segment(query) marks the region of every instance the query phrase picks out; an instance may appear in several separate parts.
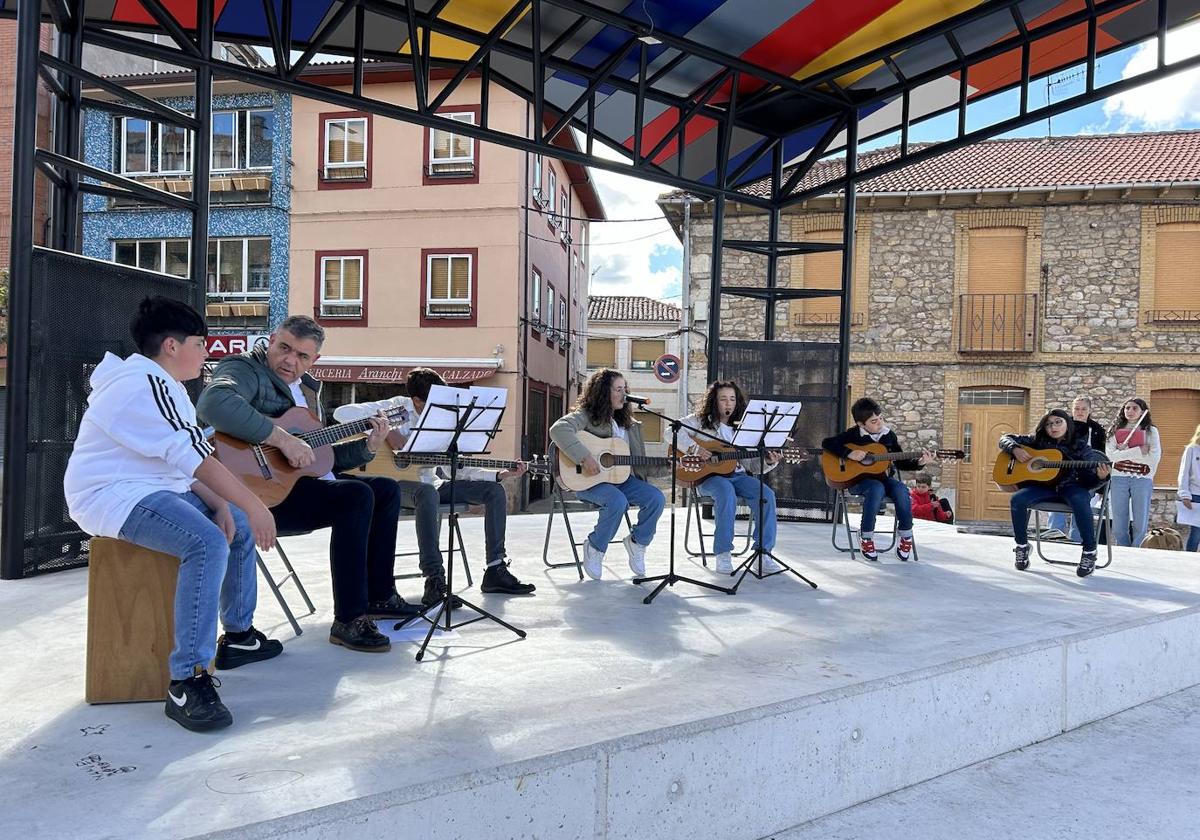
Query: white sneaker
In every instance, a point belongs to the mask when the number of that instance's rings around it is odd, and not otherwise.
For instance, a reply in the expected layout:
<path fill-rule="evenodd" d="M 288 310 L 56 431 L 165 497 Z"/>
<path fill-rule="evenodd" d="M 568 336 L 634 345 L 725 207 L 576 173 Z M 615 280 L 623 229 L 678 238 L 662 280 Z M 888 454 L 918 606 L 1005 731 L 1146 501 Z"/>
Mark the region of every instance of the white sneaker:
<path fill-rule="evenodd" d="M 771 557 L 763 555 L 761 558 L 761 571 L 763 575 L 781 571 L 783 567 L 773 559 Z M 754 567 L 757 572 L 758 561 L 755 561 Z"/>
<path fill-rule="evenodd" d="M 1056 528 L 1051 528 L 1042 532 L 1041 537 L 1044 540 L 1058 540 L 1065 539 L 1067 535 L 1062 531 Z"/>
<path fill-rule="evenodd" d="M 628 554 L 628 561 L 629 567 L 635 576 L 644 576 L 646 571 L 645 566 L 645 555 L 646 547 L 636 543 L 630 534 L 621 542 Z"/>
<path fill-rule="evenodd" d="M 601 579 L 603 568 L 604 553 L 597 550 L 593 547 L 589 540 L 585 540 L 584 545 L 584 552 L 583 567 L 588 576 L 594 580 Z"/>
<path fill-rule="evenodd" d="M 716 555 L 715 559 L 716 565 L 716 572 L 724 574 L 729 574 L 733 572 L 733 567 L 731 553 L 726 552 Z"/>

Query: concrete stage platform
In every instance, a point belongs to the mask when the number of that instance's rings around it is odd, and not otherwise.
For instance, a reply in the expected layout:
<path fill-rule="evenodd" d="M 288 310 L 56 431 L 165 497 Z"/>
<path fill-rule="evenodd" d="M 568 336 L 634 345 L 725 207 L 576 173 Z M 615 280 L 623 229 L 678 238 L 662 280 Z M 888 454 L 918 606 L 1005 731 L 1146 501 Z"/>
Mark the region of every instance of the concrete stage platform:
<path fill-rule="evenodd" d="M 545 572 L 540 561 L 543 516 L 510 519 L 508 543 L 519 575 L 540 587 L 533 598 L 507 599 L 468 593 L 530 633 L 524 642 L 489 622 L 463 627 L 417 664 L 414 643 L 397 644 L 387 655 L 356 654 L 327 644 L 330 601 L 323 532 L 286 543 L 319 609 L 294 639 L 265 588 L 257 624 L 286 643 L 281 658 L 224 674 L 222 693 L 236 722 L 215 736 L 190 734 L 165 718 L 160 704 L 89 707 L 83 703 L 86 570 L 0 585 L 0 836 L 12 837 L 554 838 L 763 838 L 829 813 L 1064 732 L 1200 682 L 1200 557 L 1118 548 L 1113 566 L 1086 580 L 1038 561 L 1026 574 L 1012 569 L 1010 539 L 959 534 L 950 527 L 919 522 L 920 563 L 856 562 L 830 548 L 827 526 L 783 524 L 778 551 L 821 585 L 817 591 L 785 576 L 747 581 L 734 597 L 682 585 L 644 606 L 617 545 L 610 553 L 603 582 L 578 582 L 573 569 Z M 477 575 L 482 573 L 482 522 L 463 520 Z M 650 550 L 650 573 L 666 566 L 666 540 Z M 717 581 L 695 561 L 681 560 L 682 573 Z M 411 522 L 401 527 L 402 545 L 413 545 Z M 402 593 L 416 595 L 419 581 L 401 581 Z"/>

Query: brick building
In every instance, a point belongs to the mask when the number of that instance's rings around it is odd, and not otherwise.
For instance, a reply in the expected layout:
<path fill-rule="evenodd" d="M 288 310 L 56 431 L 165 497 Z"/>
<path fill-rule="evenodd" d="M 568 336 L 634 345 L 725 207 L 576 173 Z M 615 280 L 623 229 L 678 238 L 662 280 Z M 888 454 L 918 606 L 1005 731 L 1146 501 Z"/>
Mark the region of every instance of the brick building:
<path fill-rule="evenodd" d="M 1125 399 L 1137 395 L 1149 399 L 1165 452 L 1155 480 L 1155 519 L 1173 519 L 1174 486 L 1182 447 L 1200 419 L 1200 130 L 1160 133 L 1002 140 L 979 143 L 868 181 L 859 187 L 851 312 L 850 399 L 870 394 L 884 404 L 887 417 L 908 440 L 968 450 L 968 462 L 941 468 L 940 483 L 957 498 L 960 519 L 1006 520 L 1008 496 L 993 488 L 989 474 L 997 439 L 1005 430 L 1030 430 L 1044 412 L 1084 393 L 1094 398 L 1094 414 L 1107 425 Z M 836 341 L 839 313 L 837 297 L 781 302 L 777 310 L 777 337 L 785 341 Z M 781 239 L 841 241 L 842 197 L 830 194 L 804 203 L 786 214 Z M 712 231 L 710 205 L 693 203 L 689 283 L 698 328 L 706 328 Z M 780 260 L 779 286 L 839 288 L 842 255 L 834 252 Z M 723 298 L 720 327 L 723 338 L 762 338 L 764 306 L 755 300 Z M 765 285 L 765 258 L 726 250 L 722 259 L 725 284 Z M 726 237 L 765 240 L 768 219 L 751 207 L 727 206 Z M 706 361 L 702 343 L 693 336 L 690 392 L 702 389 Z M 800 188 L 840 175 L 841 163 L 821 163 Z M 665 196 L 661 204 L 678 232 L 682 220 L 678 200 Z M 864 153 L 860 169 L 896 153 L 890 148 Z"/>

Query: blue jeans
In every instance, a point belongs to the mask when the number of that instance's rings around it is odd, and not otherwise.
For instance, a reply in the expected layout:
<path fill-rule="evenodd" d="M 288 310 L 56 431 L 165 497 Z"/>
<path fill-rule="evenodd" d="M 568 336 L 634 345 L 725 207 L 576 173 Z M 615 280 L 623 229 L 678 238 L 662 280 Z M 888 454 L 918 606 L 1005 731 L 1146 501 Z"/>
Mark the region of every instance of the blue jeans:
<path fill-rule="evenodd" d="M 237 531 L 231 545 L 212 519 L 212 512 L 196 493 L 160 491 L 143 498 L 132 511 L 119 532 L 119 539 L 180 558 L 174 603 L 174 645 L 168 660 L 170 678 L 177 681 L 192 676 L 196 667 L 207 668 L 215 655 L 218 611 L 226 632 L 240 632 L 251 628 L 257 596 L 256 560 L 257 553 L 247 517 L 239 508 L 229 505 Z"/>
<path fill-rule="evenodd" d="M 576 497 L 601 507 L 598 520 L 587 540 L 596 551 L 604 553 L 615 535 L 628 508 L 632 505 L 639 507 L 637 520 L 632 532 L 634 542 L 641 546 L 648 546 L 654 538 L 657 522 L 665 506 L 665 497 L 660 489 L 633 475 L 620 485 L 602 483 L 586 490 L 576 492 Z"/>
<path fill-rule="evenodd" d="M 1080 532 L 1082 547 L 1084 551 L 1095 551 L 1097 546 L 1093 519 L 1090 505 L 1091 491 L 1073 484 L 1065 487 L 1031 486 L 1017 491 L 1010 497 L 1010 507 L 1015 539 L 1018 545 L 1026 545 L 1028 540 L 1028 517 L 1030 508 L 1034 505 L 1049 501 L 1066 502 L 1072 509 L 1072 514 Z"/>
<path fill-rule="evenodd" d="M 860 530 L 860 538 L 873 539 L 877 514 L 881 509 L 885 493 L 893 501 L 896 513 L 898 534 L 903 537 L 912 537 L 913 522 L 910 492 L 904 483 L 890 476 L 881 480 L 873 479 L 865 479 L 847 490 L 852 495 L 860 497 L 864 500 Z"/>
<path fill-rule="evenodd" d="M 1126 546 L 1139 546 L 1148 529 L 1149 507 L 1153 489 L 1153 479 L 1149 477 L 1133 476 L 1114 474 L 1110 482 L 1110 495 L 1114 535 L 1114 544 Z M 1131 523 L 1133 531 L 1132 543 L 1129 536 Z"/>
<path fill-rule="evenodd" d="M 1052 529 L 1056 529 L 1067 535 L 1068 539 L 1074 542 L 1081 542 L 1081 537 L 1078 525 L 1073 515 L 1069 515 L 1065 513 L 1052 513 L 1048 518 L 1048 528 Z M 1070 524 L 1068 529 L 1068 516 L 1070 519 Z"/>
<path fill-rule="evenodd" d="M 1193 552 L 1200 551 L 1200 526 L 1190 526 L 1187 538 L 1185 551 Z M 1193 494 L 1191 497 L 1193 503 L 1200 503 L 1200 494 Z"/>
<path fill-rule="evenodd" d="M 733 537 L 737 499 L 744 499 L 749 506 L 754 523 L 755 548 L 769 552 L 774 549 L 776 538 L 776 497 L 770 486 L 762 485 L 763 497 L 763 522 L 759 522 L 759 493 L 760 483 L 756 477 L 746 473 L 737 473 L 730 476 L 713 475 L 696 486 L 699 495 L 710 497 L 713 501 L 715 528 L 713 554 L 732 553 L 734 541 Z"/>

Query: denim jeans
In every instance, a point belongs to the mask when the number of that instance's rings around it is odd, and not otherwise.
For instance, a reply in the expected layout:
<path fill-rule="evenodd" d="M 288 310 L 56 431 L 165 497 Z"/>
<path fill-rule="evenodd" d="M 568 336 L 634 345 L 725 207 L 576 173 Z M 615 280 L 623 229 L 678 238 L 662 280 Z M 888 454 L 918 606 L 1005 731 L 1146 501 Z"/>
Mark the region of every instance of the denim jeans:
<path fill-rule="evenodd" d="M 452 485 L 447 481 L 439 487 L 429 483 L 403 481 L 398 483 L 402 496 L 402 506 L 412 508 L 414 512 L 420 571 L 424 576 L 445 575 L 445 570 L 440 545 L 439 504 L 449 504 Z M 461 481 L 454 482 L 455 511 L 463 512 L 467 505 L 483 505 L 485 509 L 484 525 L 487 565 L 495 565 L 506 557 L 505 540 L 507 512 L 507 498 L 502 483 L 481 480 Z"/>
<path fill-rule="evenodd" d="M 893 500 L 897 521 L 897 529 L 900 536 L 911 537 L 913 522 L 910 492 L 905 484 L 895 478 L 888 476 L 882 480 L 870 479 L 862 480 L 848 490 L 849 494 L 864 498 L 860 534 L 861 538 L 873 539 L 877 515 L 880 510 L 885 494 Z"/>
<path fill-rule="evenodd" d="M 576 497 L 601 507 L 596 525 L 587 538 L 594 550 L 604 553 L 615 535 L 628 508 L 632 505 L 639 508 L 637 520 L 632 531 L 634 542 L 641 546 L 648 546 L 654 538 L 657 522 L 665 506 L 665 498 L 661 490 L 645 481 L 632 475 L 620 485 L 602 483 L 586 490 L 576 492 Z"/>
<path fill-rule="evenodd" d="M 1110 495 L 1114 536 L 1114 544 L 1126 546 L 1139 546 L 1148 529 L 1149 507 L 1153 489 L 1153 479 L 1149 477 L 1133 476 L 1114 474 L 1110 482 Z M 1131 523 L 1133 532 L 1132 543 L 1129 536 Z"/>
<path fill-rule="evenodd" d="M 1029 510 L 1033 505 L 1048 501 L 1057 501 L 1064 502 L 1071 506 L 1073 515 L 1080 532 L 1083 551 L 1095 551 L 1097 546 L 1094 523 L 1090 505 L 1091 491 L 1073 484 L 1063 487 L 1033 486 L 1020 489 L 1010 497 L 1010 508 L 1015 539 L 1018 545 L 1026 545 L 1028 540 L 1028 522 Z"/>
<path fill-rule="evenodd" d="M 333 482 L 305 476 L 299 479 L 286 499 L 271 509 L 279 531 L 307 531 L 331 527 L 330 560 L 335 620 L 347 623 L 367 613 L 368 602 L 386 600 L 394 590 L 394 571 L 397 533 L 400 508 L 400 493 L 396 480 L 383 476 L 339 474 Z"/>
<path fill-rule="evenodd" d="M 118 533 L 121 540 L 177 557 L 180 561 L 174 601 L 174 645 L 168 659 L 170 678 L 178 681 L 192 676 L 196 667 L 207 668 L 215 655 L 218 615 L 226 632 L 241 632 L 251 627 L 257 596 L 256 560 L 257 552 L 247 518 L 241 510 L 230 504 L 236 530 L 232 545 L 212 519 L 212 512 L 196 493 L 161 491 L 146 496 L 135 506 Z"/>
<path fill-rule="evenodd" d="M 759 493 L 760 483 L 756 477 L 746 473 L 736 473 L 729 476 L 714 475 L 697 485 L 697 493 L 713 500 L 715 526 L 713 554 L 732 553 L 734 541 L 733 537 L 737 499 L 744 499 L 749 506 L 754 524 L 755 548 L 769 552 L 774 549 L 776 538 L 776 499 L 773 490 L 763 483 L 763 523 L 759 522 Z"/>
<path fill-rule="evenodd" d="M 1049 515 L 1047 527 L 1051 529 L 1056 529 L 1066 534 L 1069 540 L 1073 542 L 1081 542 L 1081 537 L 1078 524 L 1073 514 L 1059 513 L 1053 513 Z"/>
<path fill-rule="evenodd" d="M 1200 551 L 1200 526 L 1193 526 L 1189 527 L 1185 550 L 1192 552 Z M 1193 494 L 1191 497 L 1194 508 L 1200 501 L 1200 494 Z"/>

